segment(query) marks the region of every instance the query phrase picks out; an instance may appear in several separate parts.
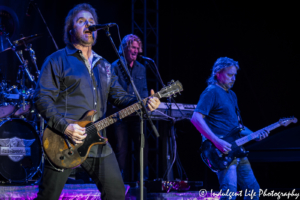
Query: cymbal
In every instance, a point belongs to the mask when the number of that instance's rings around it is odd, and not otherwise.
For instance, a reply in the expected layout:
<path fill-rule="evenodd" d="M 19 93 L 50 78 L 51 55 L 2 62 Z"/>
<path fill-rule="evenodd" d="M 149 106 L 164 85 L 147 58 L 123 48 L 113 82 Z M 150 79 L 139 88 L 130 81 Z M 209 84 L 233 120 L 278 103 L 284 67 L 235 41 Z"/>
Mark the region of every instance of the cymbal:
<path fill-rule="evenodd" d="M 25 45 L 26 45 L 32 41 L 36 39 L 38 39 L 42 37 L 44 35 L 40 34 L 35 34 L 30 36 L 19 38 L 21 39 L 16 40 L 12 42 L 15 46 L 20 46 L 24 44 Z"/>
<path fill-rule="evenodd" d="M 16 40 L 12 42 L 15 47 L 23 45 L 26 45 L 33 41 L 42 37 L 44 35 L 42 34 L 35 34 L 30 36 L 19 38 L 21 39 Z M 11 47 L 9 47 L 3 50 L 4 51 L 9 50 L 13 48 Z"/>
<path fill-rule="evenodd" d="M 9 48 L 9 44 L 6 40 L 6 37 L 13 38 L 16 36 L 19 29 L 19 22 L 18 18 L 16 14 L 11 8 L 4 6 L 0 6 L 0 52 L 4 51 L 8 46 Z"/>

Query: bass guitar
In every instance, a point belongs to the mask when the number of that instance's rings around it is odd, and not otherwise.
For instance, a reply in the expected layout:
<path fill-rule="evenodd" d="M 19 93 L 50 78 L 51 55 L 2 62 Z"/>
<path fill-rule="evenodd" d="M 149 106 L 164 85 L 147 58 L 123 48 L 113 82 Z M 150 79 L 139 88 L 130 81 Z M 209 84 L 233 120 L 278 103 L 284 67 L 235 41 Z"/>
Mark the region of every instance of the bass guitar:
<path fill-rule="evenodd" d="M 216 172 L 227 168 L 235 158 L 239 158 L 246 157 L 249 152 L 244 149 L 243 145 L 250 141 L 255 139 L 265 130 L 271 131 L 281 126 L 286 126 L 293 122 L 293 123 L 297 123 L 297 118 L 286 118 L 282 119 L 277 122 L 255 132 L 244 137 L 240 137 L 240 133 L 241 129 L 237 128 L 231 131 L 225 138 L 221 138 L 231 144 L 231 151 L 228 152 L 228 154 L 224 154 L 219 150 L 216 147 L 211 141 L 207 140 L 204 141 L 201 147 L 201 153 L 200 155 L 205 164 L 213 171 Z"/>
<path fill-rule="evenodd" d="M 58 167 L 63 168 L 73 168 L 78 166 L 84 162 L 88 155 L 92 146 L 97 145 L 105 144 L 107 142 L 107 138 L 105 138 L 100 135 L 100 131 L 105 128 L 121 119 L 122 119 L 130 115 L 136 111 L 142 108 L 141 103 L 136 103 L 118 112 L 96 122 L 93 122 L 92 119 L 96 112 L 95 110 L 88 111 L 81 119 L 77 121 L 71 119 L 67 119 L 68 122 L 72 124 L 77 124 L 82 127 L 85 127 L 87 136 L 83 142 L 84 143 L 76 144 L 64 134 L 57 131 L 48 127 L 45 130 L 43 136 L 43 147 L 46 154 L 49 160 Z M 171 84 L 165 87 L 158 92 L 151 96 L 154 97 L 161 98 L 168 97 L 177 93 L 180 93 L 183 89 L 182 85 L 179 81 L 173 82 L 172 80 Z M 146 104 L 148 98 L 146 98 L 142 101 Z"/>

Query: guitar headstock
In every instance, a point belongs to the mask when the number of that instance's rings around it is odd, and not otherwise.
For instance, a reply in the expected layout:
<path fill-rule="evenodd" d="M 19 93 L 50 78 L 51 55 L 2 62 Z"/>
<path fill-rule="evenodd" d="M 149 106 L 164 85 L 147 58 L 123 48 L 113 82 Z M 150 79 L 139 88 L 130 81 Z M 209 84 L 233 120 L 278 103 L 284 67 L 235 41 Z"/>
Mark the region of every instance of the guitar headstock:
<path fill-rule="evenodd" d="M 183 89 L 183 88 L 181 83 L 177 80 L 176 82 L 172 80 L 170 84 L 167 86 L 163 88 L 158 92 L 157 93 L 159 98 L 169 97 L 176 94 L 177 93 L 181 94 L 179 93 L 184 90 Z"/>
<path fill-rule="evenodd" d="M 284 126 L 288 126 L 289 124 L 293 122 L 293 123 L 297 123 L 298 120 L 296 119 L 298 118 L 292 117 L 288 118 L 284 118 L 279 120 L 280 125 Z"/>

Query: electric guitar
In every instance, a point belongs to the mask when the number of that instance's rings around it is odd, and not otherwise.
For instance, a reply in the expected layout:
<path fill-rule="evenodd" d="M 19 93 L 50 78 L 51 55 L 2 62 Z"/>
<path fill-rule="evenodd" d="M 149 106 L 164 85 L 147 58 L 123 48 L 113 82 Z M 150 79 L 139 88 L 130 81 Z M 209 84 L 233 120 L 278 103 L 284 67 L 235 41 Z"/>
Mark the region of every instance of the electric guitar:
<path fill-rule="evenodd" d="M 72 140 L 62 133 L 48 127 L 45 130 L 43 134 L 43 147 L 46 154 L 49 160 L 58 167 L 63 168 L 73 168 L 78 166 L 84 162 L 88 155 L 92 146 L 97 145 L 105 144 L 107 142 L 107 138 L 105 138 L 100 135 L 100 131 L 105 128 L 121 119 L 122 119 L 142 108 L 141 103 L 136 103 L 118 112 L 96 122 L 93 122 L 92 119 L 96 112 L 95 110 L 90 110 L 78 121 L 70 119 L 67 119 L 67 122 L 71 124 L 77 124 L 82 127 L 85 127 L 87 136 L 83 142 L 79 144 L 75 144 Z M 180 93 L 183 89 L 182 84 L 178 81 L 172 81 L 170 85 L 165 87 L 158 92 L 151 96 L 161 98 L 168 97 L 177 93 Z M 145 105 L 148 99 L 146 98 L 143 101 Z"/>
<path fill-rule="evenodd" d="M 240 133 L 241 129 L 240 128 L 236 128 L 229 133 L 227 137 L 221 138 L 231 144 L 231 151 L 228 152 L 228 154 L 224 154 L 219 150 L 216 147 L 210 140 L 205 140 L 201 147 L 201 153 L 200 155 L 205 164 L 213 171 L 216 172 L 227 168 L 235 158 L 239 158 L 247 156 L 249 152 L 245 150 L 242 145 L 250 141 L 255 139 L 265 130 L 271 131 L 281 126 L 286 126 L 293 122 L 293 123 L 297 123 L 297 118 L 291 117 L 293 118 L 286 118 L 282 119 L 277 122 L 255 132 L 244 137 L 240 137 Z"/>

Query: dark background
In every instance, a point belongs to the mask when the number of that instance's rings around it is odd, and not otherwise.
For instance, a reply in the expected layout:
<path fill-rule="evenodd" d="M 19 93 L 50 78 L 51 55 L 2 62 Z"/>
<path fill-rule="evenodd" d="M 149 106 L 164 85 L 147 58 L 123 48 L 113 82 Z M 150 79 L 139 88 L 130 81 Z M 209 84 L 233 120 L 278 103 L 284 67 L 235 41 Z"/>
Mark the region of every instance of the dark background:
<path fill-rule="evenodd" d="M 299 60 L 300 56 L 299 43 L 299 16 L 298 5 L 294 2 L 254 1 L 219 1 L 215 0 L 201 1 L 178 1 L 164 0 L 159 3 L 159 44 L 160 50 L 158 63 L 160 72 L 165 83 L 172 79 L 181 81 L 184 88 L 183 94 L 175 99 L 180 103 L 197 104 L 201 92 L 206 88 L 206 79 L 210 76 L 212 66 L 217 57 L 226 56 L 239 61 L 240 69 L 233 89 L 237 95 L 244 123 L 248 127 L 254 131 L 277 121 L 281 118 L 292 116 L 299 117 Z M 63 33 L 64 19 L 71 8 L 78 3 L 89 3 L 96 8 L 100 23 L 116 22 L 120 27 L 121 37 L 131 33 L 131 0 L 105 0 L 99 1 L 93 0 L 87 1 L 71 0 L 54 0 L 48 1 L 36 0 L 39 7 L 59 47 L 64 48 Z M 201 136 L 187 120 L 180 122 L 176 125 L 177 133 L 178 152 L 189 180 L 196 180 L 205 181 L 206 186 L 216 188 L 217 177 L 205 167 L 200 158 L 197 151 L 200 146 Z M 31 42 L 36 53 L 39 68 L 47 56 L 56 50 L 54 45 L 38 12 L 34 9 L 30 17 L 24 16 L 29 0 L 0 0 L 0 4 L 11 8 L 17 14 L 19 21 L 19 28 L 13 40 L 20 38 L 19 34 L 26 36 L 43 33 L 45 37 Z M 252 163 L 256 176 L 262 187 L 297 187 L 287 181 L 292 178 L 300 178 L 296 170 L 299 166 L 299 161 L 284 163 Z M 19 62 L 12 51 L 0 52 L 0 68 L 7 81 L 14 85 Z M 94 49 L 99 54 L 106 58 L 111 63 L 117 58 L 104 32 L 98 32 L 98 41 Z M 116 28 L 111 28 L 112 36 L 117 46 L 119 46 Z M 280 128 L 273 133 L 276 134 L 284 129 Z M 300 140 L 299 135 L 291 140 Z M 30 59 L 26 51 L 25 58 Z M 298 126 L 293 124 L 287 128 Z"/>

